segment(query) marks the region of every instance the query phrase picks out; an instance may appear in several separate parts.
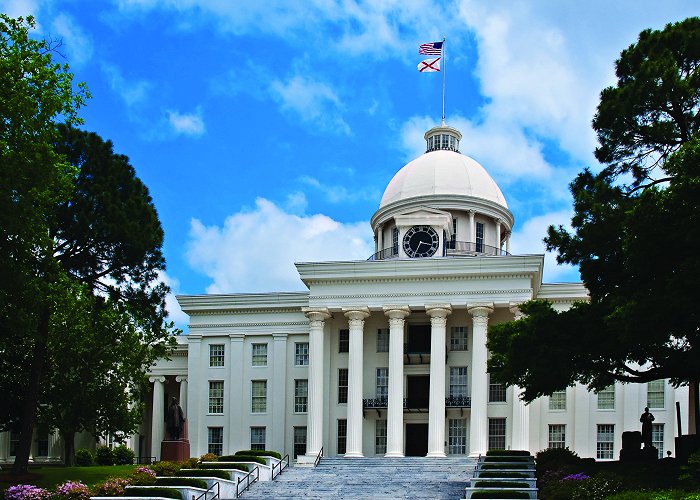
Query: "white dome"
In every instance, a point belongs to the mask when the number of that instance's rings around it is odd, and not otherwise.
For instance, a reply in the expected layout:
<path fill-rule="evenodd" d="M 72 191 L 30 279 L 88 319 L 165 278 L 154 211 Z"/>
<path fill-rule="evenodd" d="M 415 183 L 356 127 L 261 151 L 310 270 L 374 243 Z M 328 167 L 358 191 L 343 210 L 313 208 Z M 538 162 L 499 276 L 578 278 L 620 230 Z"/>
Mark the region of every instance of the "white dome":
<path fill-rule="evenodd" d="M 397 201 L 420 196 L 433 195 L 464 195 L 491 201 L 507 208 L 507 203 L 501 191 L 496 183 L 481 165 L 473 159 L 456 152 L 445 150 L 437 150 L 426 153 L 410 162 L 397 172 L 388 185 L 380 203 L 380 208 Z"/>

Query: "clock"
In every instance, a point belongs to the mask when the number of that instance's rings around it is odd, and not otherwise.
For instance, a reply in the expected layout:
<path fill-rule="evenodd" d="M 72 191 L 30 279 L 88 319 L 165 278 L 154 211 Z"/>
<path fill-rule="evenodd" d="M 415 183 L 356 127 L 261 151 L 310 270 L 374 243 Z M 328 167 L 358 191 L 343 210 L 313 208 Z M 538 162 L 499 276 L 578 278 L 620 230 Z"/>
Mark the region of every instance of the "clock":
<path fill-rule="evenodd" d="M 439 237 L 437 232 L 430 226 L 413 226 L 406 231 L 403 240 L 403 249 L 407 256 L 412 258 L 431 257 L 436 253 L 439 247 Z"/>

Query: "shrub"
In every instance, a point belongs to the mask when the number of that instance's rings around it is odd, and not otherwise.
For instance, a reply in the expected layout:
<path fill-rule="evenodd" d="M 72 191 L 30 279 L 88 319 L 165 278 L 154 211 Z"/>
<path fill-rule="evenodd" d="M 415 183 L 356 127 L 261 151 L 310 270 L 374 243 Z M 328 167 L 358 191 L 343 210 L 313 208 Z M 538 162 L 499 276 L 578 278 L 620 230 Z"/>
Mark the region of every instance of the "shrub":
<path fill-rule="evenodd" d="M 199 458 L 200 463 L 203 462 L 212 462 L 217 460 L 218 456 L 218 455 L 212 453 L 208 453 L 203 455 Z"/>
<path fill-rule="evenodd" d="M 690 488 L 696 488 L 700 486 L 700 451 L 689 455 L 687 465 L 681 466 L 682 473 L 679 477 L 679 480 L 685 485 Z"/>
<path fill-rule="evenodd" d="M 4 498 L 7 500 L 48 500 L 51 496 L 50 492 L 42 488 L 31 485 L 19 484 L 21 485 L 10 486 L 5 492 Z"/>
<path fill-rule="evenodd" d="M 525 492 L 501 490 L 502 491 L 487 490 L 481 491 L 477 490 L 472 493 L 471 498 L 474 499 L 526 499 L 530 498 L 529 493 Z"/>
<path fill-rule="evenodd" d="M 580 481 L 588 479 L 591 477 L 583 473 L 575 473 L 577 474 L 572 474 L 565 476 L 560 480 L 565 481 Z"/>
<path fill-rule="evenodd" d="M 114 465 L 114 455 L 112 449 L 107 446 L 100 446 L 96 448 L 95 456 L 95 460 L 98 465 L 103 466 L 109 466 Z"/>
<path fill-rule="evenodd" d="M 178 472 L 177 476 L 192 477 L 215 477 L 221 479 L 230 480 L 231 476 L 229 472 L 219 469 L 183 469 Z"/>
<path fill-rule="evenodd" d="M 172 488 L 162 487 L 143 488 L 135 487 L 130 487 L 126 493 L 128 496 L 145 497 L 162 497 L 183 500 L 181 493 L 177 490 Z"/>
<path fill-rule="evenodd" d="M 78 466 L 89 466 L 93 465 L 94 461 L 94 457 L 91 451 L 85 448 L 79 448 L 75 453 L 75 464 Z"/>
<path fill-rule="evenodd" d="M 110 478 L 103 482 L 96 484 L 93 488 L 93 496 L 115 497 L 124 496 L 125 487 L 131 484 L 131 480 L 124 478 Z"/>
<path fill-rule="evenodd" d="M 553 470 L 560 469 L 564 466 L 577 464 L 581 461 L 577 454 L 567 447 L 565 448 L 548 448 L 537 453 L 535 459 L 538 470 Z"/>
<path fill-rule="evenodd" d="M 183 468 L 197 468 L 199 465 L 199 459 L 197 458 L 190 458 L 185 460 L 180 463 L 182 469 Z"/>
<path fill-rule="evenodd" d="M 522 462 L 527 463 L 525 462 L 530 462 L 530 458 L 521 456 L 487 456 L 484 458 L 484 462 Z"/>
<path fill-rule="evenodd" d="M 513 488 L 529 488 L 530 486 L 527 482 L 505 481 L 486 481 L 476 480 L 473 485 L 473 487 L 479 487 L 488 488 L 492 487 Z"/>
<path fill-rule="evenodd" d="M 249 472 L 249 468 L 247 464 L 234 463 L 216 464 L 205 464 L 200 464 L 200 470 L 215 469 L 213 470 L 228 469 L 232 469 L 241 470 L 245 472 Z"/>
<path fill-rule="evenodd" d="M 78 481 L 68 481 L 56 487 L 55 494 L 59 499 L 84 500 L 89 500 L 90 496 L 89 488 L 84 484 Z"/>
<path fill-rule="evenodd" d="M 194 478 L 176 477 L 165 477 L 161 478 L 157 478 L 156 485 L 173 486 L 187 486 L 205 489 L 205 491 L 208 487 L 206 481 L 199 479 Z"/>
<path fill-rule="evenodd" d="M 487 471 L 480 473 L 477 479 L 486 478 L 516 478 L 514 479 L 526 478 L 529 476 L 525 473 L 513 472 L 491 472 Z"/>
<path fill-rule="evenodd" d="M 135 455 L 134 451 L 122 444 L 113 449 L 114 465 L 129 465 L 134 463 Z"/>
<path fill-rule="evenodd" d="M 498 469 L 528 469 L 528 463 L 485 463 L 481 465 L 481 469 L 485 470 Z"/>
<path fill-rule="evenodd" d="M 613 475 L 600 474 L 582 481 L 574 481 L 568 482 L 575 484 L 576 488 L 572 491 L 571 500 L 604 500 L 607 496 L 623 491 L 623 483 Z"/>
<path fill-rule="evenodd" d="M 278 459 L 282 458 L 280 453 L 275 451 L 267 450 L 240 450 L 235 453 L 235 455 L 256 456 L 270 456 Z"/>
<path fill-rule="evenodd" d="M 175 476 L 180 469 L 181 465 L 175 462 L 167 461 L 161 461 L 153 464 L 149 467 L 159 476 L 169 476 L 167 477 Z"/>
<path fill-rule="evenodd" d="M 523 456 L 530 457 L 531 455 L 529 451 L 523 450 L 511 450 L 495 449 L 491 449 L 486 452 L 486 456 Z"/>
<path fill-rule="evenodd" d="M 151 469 L 147 467 L 141 466 L 136 469 L 132 474 L 132 484 L 137 485 L 151 485 L 155 483 L 156 479 L 156 473 Z"/>
<path fill-rule="evenodd" d="M 222 456 L 217 459 L 218 462 L 234 461 L 255 462 L 264 465 L 266 464 L 266 461 L 262 458 L 258 456 L 235 455 L 233 456 Z"/>

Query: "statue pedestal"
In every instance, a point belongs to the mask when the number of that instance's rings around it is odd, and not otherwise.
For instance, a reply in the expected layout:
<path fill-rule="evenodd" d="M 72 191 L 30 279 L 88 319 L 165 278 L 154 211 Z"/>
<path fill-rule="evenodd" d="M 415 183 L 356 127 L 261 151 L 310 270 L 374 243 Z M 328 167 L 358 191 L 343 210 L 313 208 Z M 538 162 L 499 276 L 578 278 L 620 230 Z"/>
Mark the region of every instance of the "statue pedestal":
<path fill-rule="evenodd" d="M 161 444 L 161 460 L 179 462 L 190 458 L 190 442 L 186 439 L 181 439 L 177 440 L 164 440 Z"/>

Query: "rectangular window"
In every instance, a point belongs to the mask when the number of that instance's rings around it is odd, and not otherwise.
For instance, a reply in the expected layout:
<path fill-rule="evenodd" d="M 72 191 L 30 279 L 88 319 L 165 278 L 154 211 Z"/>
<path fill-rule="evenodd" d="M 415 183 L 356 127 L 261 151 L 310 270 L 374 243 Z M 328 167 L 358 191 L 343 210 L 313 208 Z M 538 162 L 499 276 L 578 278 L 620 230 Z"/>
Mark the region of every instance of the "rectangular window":
<path fill-rule="evenodd" d="M 211 414 L 222 414 L 224 411 L 224 381 L 209 381 L 209 407 L 208 412 Z"/>
<path fill-rule="evenodd" d="M 383 367 L 376 369 L 376 392 L 375 394 L 377 399 L 388 399 L 388 368 Z"/>
<path fill-rule="evenodd" d="M 549 424 L 548 444 L 548 448 L 565 448 L 565 430 L 566 426 L 562 424 Z"/>
<path fill-rule="evenodd" d="M 339 332 L 339 348 L 338 353 L 345 353 L 349 351 L 349 329 L 340 329 Z"/>
<path fill-rule="evenodd" d="M 549 397 L 549 410 L 566 410 L 566 391 L 564 390 L 562 391 L 556 391 L 552 393 Z"/>
<path fill-rule="evenodd" d="M 36 457 L 48 457 L 49 453 L 49 434 L 48 430 L 44 429 L 37 429 L 37 450 Z"/>
<path fill-rule="evenodd" d="M 394 227 L 392 230 L 392 255 L 398 255 L 399 251 L 399 231 L 398 227 Z"/>
<path fill-rule="evenodd" d="M 308 408 L 308 380 L 304 379 L 305 380 L 295 380 L 295 400 L 294 411 L 297 413 L 306 413 Z"/>
<path fill-rule="evenodd" d="M 491 381 L 491 378 L 489 374 L 489 387 L 488 400 L 490 403 L 499 402 L 506 402 L 506 386 L 503 384 Z"/>
<path fill-rule="evenodd" d="M 455 455 L 463 455 L 467 453 L 466 442 L 467 437 L 466 424 L 466 419 L 449 419 L 448 432 L 448 454 Z"/>
<path fill-rule="evenodd" d="M 599 424 L 597 427 L 597 449 L 596 458 L 603 460 L 610 460 L 614 458 L 614 425 L 610 424 Z"/>
<path fill-rule="evenodd" d="M 307 427 L 303 426 L 304 427 L 294 427 L 293 432 L 294 446 L 293 450 L 294 458 L 295 460 L 299 455 L 303 455 L 306 453 Z"/>
<path fill-rule="evenodd" d="M 387 439 L 387 420 L 375 420 L 375 455 L 382 455 L 386 453 Z"/>
<path fill-rule="evenodd" d="M 252 346 L 252 366 L 267 366 L 267 343 L 253 343 Z"/>
<path fill-rule="evenodd" d="M 600 410 L 615 410 L 615 385 L 610 385 L 597 393 L 597 408 Z"/>
<path fill-rule="evenodd" d="M 223 454 L 223 427 L 208 427 L 208 453 L 211 453 L 220 456 Z"/>
<path fill-rule="evenodd" d="M 338 404 L 347 403 L 348 389 L 348 369 L 338 369 Z"/>
<path fill-rule="evenodd" d="M 13 457 L 16 456 L 20 438 L 20 433 L 17 431 L 11 431 L 10 434 L 10 438 L 9 455 Z"/>
<path fill-rule="evenodd" d="M 389 328 L 382 328 L 377 330 L 377 339 L 376 352 L 380 353 L 381 352 L 389 352 Z"/>
<path fill-rule="evenodd" d="M 665 388 L 665 381 L 663 379 L 652 381 L 647 383 L 647 406 L 651 409 L 663 409 L 665 405 L 665 396 L 664 392 Z"/>
<path fill-rule="evenodd" d="M 467 351 L 467 328 L 468 327 L 464 326 L 451 327 L 450 338 L 450 351 Z"/>
<path fill-rule="evenodd" d="M 484 224 L 476 221 L 476 247 L 475 252 L 484 252 Z"/>
<path fill-rule="evenodd" d="M 467 367 L 450 367 L 450 376 L 449 397 L 467 397 Z"/>
<path fill-rule="evenodd" d="M 251 431 L 250 436 L 251 450 L 265 450 L 266 444 L 266 427 L 251 427 L 250 430 Z"/>
<path fill-rule="evenodd" d="M 488 449 L 505 449 L 506 433 L 506 418 L 488 418 L 488 425 L 489 430 L 488 441 Z"/>
<path fill-rule="evenodd" d="M 347 426 L 347 419 L 338 419 L 337 424 L 338 424 L 337 441 L 337 452 L 340 456 L 346 453 Z"/>
<path fill-rule="evenodd" d="M 251 382 L 251 409 L 252 413 L 265 413 L 267 409 L 266 401 L 267 391 L 267 380 L 255 380 Z"/>
<path fill-rule="evenodd" d="M 224 357 L 225 353 L 223 344 L 213 344 L 209 346 L 209 361 L 210 367 L 224 367 Z"/>
<path fill-rule="evenodd" d="M 309 342 L 302 342 L 300 343 L 295 343 L 295 366 L 308 366 L 309 362 Z"/>
<path fill-rule="evenodd" d="M 652 424 L 652 446 L 656 447 L 658 451 L 658 458 L 660 459 L 664 458 L 664 424 Z"/>

